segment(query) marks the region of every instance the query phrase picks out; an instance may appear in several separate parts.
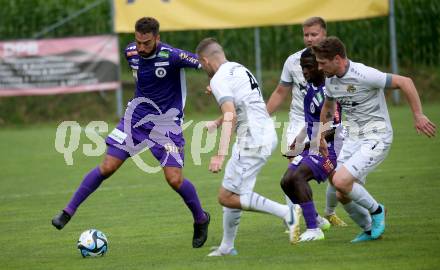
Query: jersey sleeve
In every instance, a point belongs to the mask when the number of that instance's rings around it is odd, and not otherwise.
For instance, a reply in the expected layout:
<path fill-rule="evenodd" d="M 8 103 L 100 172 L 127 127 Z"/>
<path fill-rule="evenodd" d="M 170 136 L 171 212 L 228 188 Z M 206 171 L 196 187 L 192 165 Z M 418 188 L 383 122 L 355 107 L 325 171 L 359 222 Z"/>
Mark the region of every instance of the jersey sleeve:
<path fill-rule="evenodd" d="M 199 63 L 197 55 L 193 53 L 183 50 L 175 48 L 173 49 L 172 58 L 173 64 L 178 68 L 191 68 L 198 69 L 202 67 Z"/>
<path fill-rule="evenodd" d="M 124 54 L 127 61 L 129 65 L 132 70 L 136 70 L 138 69 L 138 65 L 139 59 L 138 53 L 136 49 L 136 45 L 135 43 L 131 43 L 127 45 L 124 51 Z"/>
<path fill-rule="evenodd" d="M 373 89 L 381 89 L 389 87 L 391 84 L 391 74 L 388 74 L 380 71 L 374 68 L 366 66 L 364 72 L 364 81 L 366 85 Z"/>
<path fill-rule="evenodd" d="M 230 86 L 227 82 L 227 78 L 222 78 L 218 76 L 214 76 L 211 80 L 210 82 L 210 86 L 213 94 L 216 99 L 220 107 L 223 103 L 227 101 L 234 101 L 233 93 L 232 92 Z"/>
<path fill-rule="evenodd" d="M 289 86 L 293 85 L 294 79 L 292 75 L 292 73 L 289 69 L 289 57 L 285 62 L 283 67 L 280 79 L 280 84 L 287 86 Z"/>

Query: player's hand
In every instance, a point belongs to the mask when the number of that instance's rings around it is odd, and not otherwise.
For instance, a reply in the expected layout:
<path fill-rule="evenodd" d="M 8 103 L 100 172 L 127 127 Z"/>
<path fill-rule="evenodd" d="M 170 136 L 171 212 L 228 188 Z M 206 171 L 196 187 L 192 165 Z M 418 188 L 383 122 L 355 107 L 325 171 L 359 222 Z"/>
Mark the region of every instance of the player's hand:
<path fill-rule="evenodd" d="M 435 136 L 436 130 L 436 125 L 427 118 L 424 114 L 420 114 L 420 115 L 415 116 L 415 127 L 419 135 L 420 134 L 424 134 L 430 138 Z"/>
<path fill-rule="evenodd" d="M 212 94 L 212 90 L 210 86 L 209 85 L 206 87 L 205 94 L 210 95 Z"/>
<path fill-rule="evenodd" d="M 319 152 L 320 152 L 322 156 L 327 157 L 328 157 L 329 154 L 328 149 L 328 145 L 324 137 L 321 137 L 320 141 Z"/>
<path fill-rule="evenodd" d="M 212 157 L 211 156 L 211 160 L 209 166 L 209 170 L 214 173 L 217 173 L 221 171 L 224 160 L 224 156 L 220 155 L 216 155 Z"/>
<path fill-rule="evenodd" d="M 204 127 L 207 129 L 208 133 L 212 133 L 216 131 L 215 130 L 218 128 L 217 121 L 215 120 L 213 121 L 208 121 L 206 122 Z"/>

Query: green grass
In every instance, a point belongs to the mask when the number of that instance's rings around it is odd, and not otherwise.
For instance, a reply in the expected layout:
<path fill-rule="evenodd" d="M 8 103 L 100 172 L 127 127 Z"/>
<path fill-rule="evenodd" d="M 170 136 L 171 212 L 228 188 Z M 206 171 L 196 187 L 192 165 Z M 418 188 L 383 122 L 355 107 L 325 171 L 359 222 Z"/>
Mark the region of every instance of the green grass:
<path fill-rule="evenodd" d="M 67 166 L 54 146 L 56 124 L 4 129 L 0 130 L 0 269 L 217 269 L 438 269 L 440 262 L 438 254 L 440 250 L 440 180 L 438 172 L 440 168 L 440 140 L 436 138 L 431 140 L 417 135 L 413 127 L 411 113 L 407 107 L 390 108 L 395 135 L 391 152 L 383 164 L 368 177 L 367 186 L 371 193 L 388 207 L 387 230 L 383 240 L 355 245 L 348 243 L 359 231 L 340 206 L 337 211 L 349 223 L 349 227 L 332 229 L 327 233 L 325 241 L 290 246 L 281 221 L 269 215 L 247 212 L 243 214 L 236 243 L 240 256 L 221 258 L 206 258 L 209 247 L 220 243 L 222 232 L 222 214 L 216 198 L 222 175 L 210 174 L 206 168 L 210 154 L 202 155 L 202 166 L 195 166 L 189 154 L 192 131 L 186 132 L 187 148 L 185 175 L 195 183 L 204 206 L 212 215 L 209 238 L 204 248 L 191 249 L 192 217 L 177 194 L 168 187 L 161 173 L 153 174 L 142 173 L 130 160 L 78 209 L 77 214 L 64 230 L 58 232 L 50 224 L 50 220 L 68 201 L 84 175 L 100 161 L 102 157 L 87 157 L 82 154 L 82 144 L 74 156 L 74 166 Z M 285 201 L 278 182 L 286 167 L 286 162 L 277 151 L 271 158 L 258 178 L 256 191 L 274 200 Z M 105 257 L 96 259 L 82 259 L 76 247 L 76 242 L 81 232 L 90 228 L 97 228 L 105 232 L 109 240 L 109 252 Z M 320 213 L 324 206 L 325 185 L 313 184 L 316 205 Z M 440 123 L 440 104 L 431 104 L 425 107 L 425 111 L 436 123 Z M 187 120 L 209 120 L 215 116 L 190 115 Z M 82 133 L 82 143 L 91 143 Z M 287 112 L 280 112 L 277 116 L 285 118 Z M 152 162 L 149 154 L 142 155 Z"/>

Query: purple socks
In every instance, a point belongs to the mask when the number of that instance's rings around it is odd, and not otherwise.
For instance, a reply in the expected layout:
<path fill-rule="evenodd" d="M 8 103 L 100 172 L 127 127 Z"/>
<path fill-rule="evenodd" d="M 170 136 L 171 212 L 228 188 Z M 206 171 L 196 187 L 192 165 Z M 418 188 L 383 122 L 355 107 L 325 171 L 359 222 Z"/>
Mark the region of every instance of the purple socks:
<path fill-rule="evenodd" d="M 68 204 L 63 210 L 71 216 L 73 216 L 79 206 L 90 194 L 94 192 L 107 177 L 103 176 L 100 171 L 98 166 L 87 174 L 72 198 Z M 206 220 L 206 216 L 202 208 L 195 188 L 189 180 L 185 179 L 180 187 L 176 192 L 180 195 L 192 213 L 195 223 L 204 223 Z"/>
<path fill-rule="evenodd" d="M 79 206 L 90 194 L 94 192 L 107 177 L 103 176 L 100 171 L 99 167 L 92 170 L 87 174 L 77 190 L 71 200 L 68 204 L 63 210 L 71 216 L 73 216 Z"/>
<path fill-rule="evenodd" d="M 183 182 L 180 187 L 176 192 L 181 196 L 185 203 L 192 213 L 195 223 L 200 224 L 205 222 L 206 220 L 206 216 L 202 208 L 195 188 L 192 183 L 188 180 L 184 178 Z"/>
<path fill-rule="evenodd" d="M 305 221 L 306 224 L 308 229 L 315 229 L 317 228 L 317 224 L 316 220 L 317 214 L 313 201 L 311 201 L 304 203 L 300 203 Z"/>

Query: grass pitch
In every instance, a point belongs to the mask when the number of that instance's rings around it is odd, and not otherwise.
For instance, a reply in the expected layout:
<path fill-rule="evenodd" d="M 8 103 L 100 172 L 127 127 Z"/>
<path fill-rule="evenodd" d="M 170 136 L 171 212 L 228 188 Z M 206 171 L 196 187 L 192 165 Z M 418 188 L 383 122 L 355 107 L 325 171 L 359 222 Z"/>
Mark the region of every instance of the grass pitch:
<path fill-rule="evenodd" d="M 168 187 L 161 172 L 154 174 L 147 174 L 139 170 L 131 160 L 127 161 L 119 171 L 109 179 L 81 206 L 72 220 L 61 232 L 51 227 L 50 220 L 68 201 L 86 173 L 100 162 L 101 157 L 87 157 L 82 154 L 82 144 L 90 142 L 82 132 L 80 148 L 73 154 L 74 164 L 67 167 L 61 154 L 54 147 L 56 124 L 34 127 L 4 129 L 0 131 L 0 269 L 226 269 L 437 269 L 440 265 L 440 175 L 440 141 L 438 137 L 431 140 L 417 135 L 414 129 L 411 113 L 407 107 L 390 108 L 394 133 L 394 140 L 390 154 L 383 164 L 367 178 L 367 189 L 388 208 L 387 227 L 383 240 L 360 244 L 348 243 L 360 230 L 347 216 L 341 206 L 336 211 L 350 226 L 346 228 L 333 228 L 325 234 L 327 240 L 291 246 L 280 219 L 264 214 L 245 212 L 242 217 L 236 244 L 239 253 L 237 257 L 207 258 L 209 247 L 220 244 L 222 233 L 222 212 L 216 198 L 222 175 L 210 174 L 207 169 L 209 159 L 212 154 L 202 154 L 202 166 L 196 166 L 189 154 L 191 129 L 186 132 L 187 144 L 186 164 L 184 173 L 196 186 L 204 208 L 211 213 L 212 220 L 208 241 L 202 249 L 191 248 L 192 218 L 178 195 Z M 286 167 L 286 162 L 278 150 L 271 158 L 258 178 L 255 191 L 272 199 L 283 202 L 284 198 L 278 182 Z M 76 247 L 76 242 L 81 232 L 90 228 L 101 229 L 109 238 L 109 253 L 102 258 L 92 259 L 82 259 Z M 313 182 L 314 197 L 319 213 L 324 209 L 325 184 L 319 185 Z M 425 105 L 425 113 L 440 126 L 440 104 Z M 214 117 L 196 116 L 186 119 L 209 120 Z M 143 157 L 154 164 L 149 153 L 144 153 Z M 279 118 L 288 114 L 280 111 Z M 110 123 L 109 132 L 114 125 Z"/>

